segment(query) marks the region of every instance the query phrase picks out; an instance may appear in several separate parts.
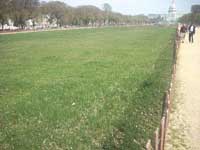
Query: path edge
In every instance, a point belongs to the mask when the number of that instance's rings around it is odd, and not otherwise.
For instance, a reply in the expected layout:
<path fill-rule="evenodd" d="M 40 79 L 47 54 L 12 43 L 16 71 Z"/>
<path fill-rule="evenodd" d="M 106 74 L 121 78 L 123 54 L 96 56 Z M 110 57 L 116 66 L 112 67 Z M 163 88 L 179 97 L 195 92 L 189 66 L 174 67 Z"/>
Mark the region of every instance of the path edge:
<path fill-rule="evenodd" d="M 172 98 L 173 93 L 174 85 L 176 74 L 177 59 L 180 47 L 180 38 L 179 29 L 177 26 L 176 31 L 176 33 L 174 42 L 173 53 L 173 59 L 171 76 L 171 80 L 170 85 L 168 89 L 165 93 L 163 104 L 163 112 L 162 117 L 160 122 L 160 126 L 156 128 L 156 130 L 152 139 L 149 139 L 145 147 L 146 150 L 164 150 L 165 148 L 165 144 L 167 131 L 169 123 L 169 118 L 171 111 L 172 105 L 173 96 Z"/>

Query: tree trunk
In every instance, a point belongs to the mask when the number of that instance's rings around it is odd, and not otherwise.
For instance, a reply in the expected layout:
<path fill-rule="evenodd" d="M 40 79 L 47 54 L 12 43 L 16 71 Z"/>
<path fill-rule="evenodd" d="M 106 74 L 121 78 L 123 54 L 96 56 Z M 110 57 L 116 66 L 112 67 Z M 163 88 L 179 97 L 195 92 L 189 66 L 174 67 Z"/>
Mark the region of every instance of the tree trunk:
<path fill-rule="evenodd" d="M 31 22 L 33 23 L 33 29 L 35 29 L 35 21 Z"/>
<path fill-rule="evenodd" d="M 1 22 L 2 28 L 2 32 L 4 29 L 4 20 L 2 20 Z"/>
<path fill-rule="evenodd" d="M 23 24 L 22 23 L 21 28 L 23 31 L 25 26 Z"/>

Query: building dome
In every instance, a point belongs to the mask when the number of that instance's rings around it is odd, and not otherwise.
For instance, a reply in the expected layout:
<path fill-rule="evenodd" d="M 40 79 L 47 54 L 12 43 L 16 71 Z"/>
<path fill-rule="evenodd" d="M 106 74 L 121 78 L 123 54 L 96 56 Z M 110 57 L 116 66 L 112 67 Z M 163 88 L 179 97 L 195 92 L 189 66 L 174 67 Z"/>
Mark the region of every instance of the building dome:
<path fill-rule="evenodd" d="M 177 11 L 176 10 L 175 0 L 172 0 L 172 3 L 169 8 L 169 13 L 173 13 Z"/>
<path fill-rule="evenodd" d="M 172 2 L 169 8 L 168 15 L 168 21 L 171 22 L 175 22 L 177 20 L 176 13 L 177 13 L 176 9 L 175 0 L 172 0 Z"/>

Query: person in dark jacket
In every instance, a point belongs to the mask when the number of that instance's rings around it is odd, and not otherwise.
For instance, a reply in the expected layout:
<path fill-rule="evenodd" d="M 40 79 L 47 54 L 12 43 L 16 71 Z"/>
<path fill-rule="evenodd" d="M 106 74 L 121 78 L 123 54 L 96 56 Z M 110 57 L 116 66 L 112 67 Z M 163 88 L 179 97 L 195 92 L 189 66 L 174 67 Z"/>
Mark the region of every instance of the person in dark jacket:
<path fill-rule="evenodd" d="M 194 35 L 196 31 L 195 32 L 196 28 L 193 24 L 191 24 L 188 29 L 189 31 L 189 42 L 192 43 L 194 42 Z"/>
<path fill-rule="evenodd" d="M 180 29 L 180 38 L 182 43 L 184 43 L 185 37 L 187 30 L 187 29 L 186 25 L 182 25 Z"/>

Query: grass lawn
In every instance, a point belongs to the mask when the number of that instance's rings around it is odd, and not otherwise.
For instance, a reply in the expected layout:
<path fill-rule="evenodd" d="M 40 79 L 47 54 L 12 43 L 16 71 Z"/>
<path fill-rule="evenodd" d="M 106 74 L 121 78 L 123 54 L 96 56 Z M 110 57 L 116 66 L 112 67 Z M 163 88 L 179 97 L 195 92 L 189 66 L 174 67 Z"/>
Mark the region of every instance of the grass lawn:
<path fill-rule="evenodd" d="M 101 149 L 106 150 L 127 149 L 138 150 L 143 149 L 148 139 L 152 136 L 155 129 L 159 124 L 161 116 L 164 92 L 167 88 L 169 84 L 173 50 L 173 37 L 176 31 L 172 28 L 160 27 L 125 27 L 121 28 L 88 29 L 64 31 L 44 32 L 9 35 L 0 35 L 0 149 L 5 150 L 72 150 L 90 150 Z"/>

